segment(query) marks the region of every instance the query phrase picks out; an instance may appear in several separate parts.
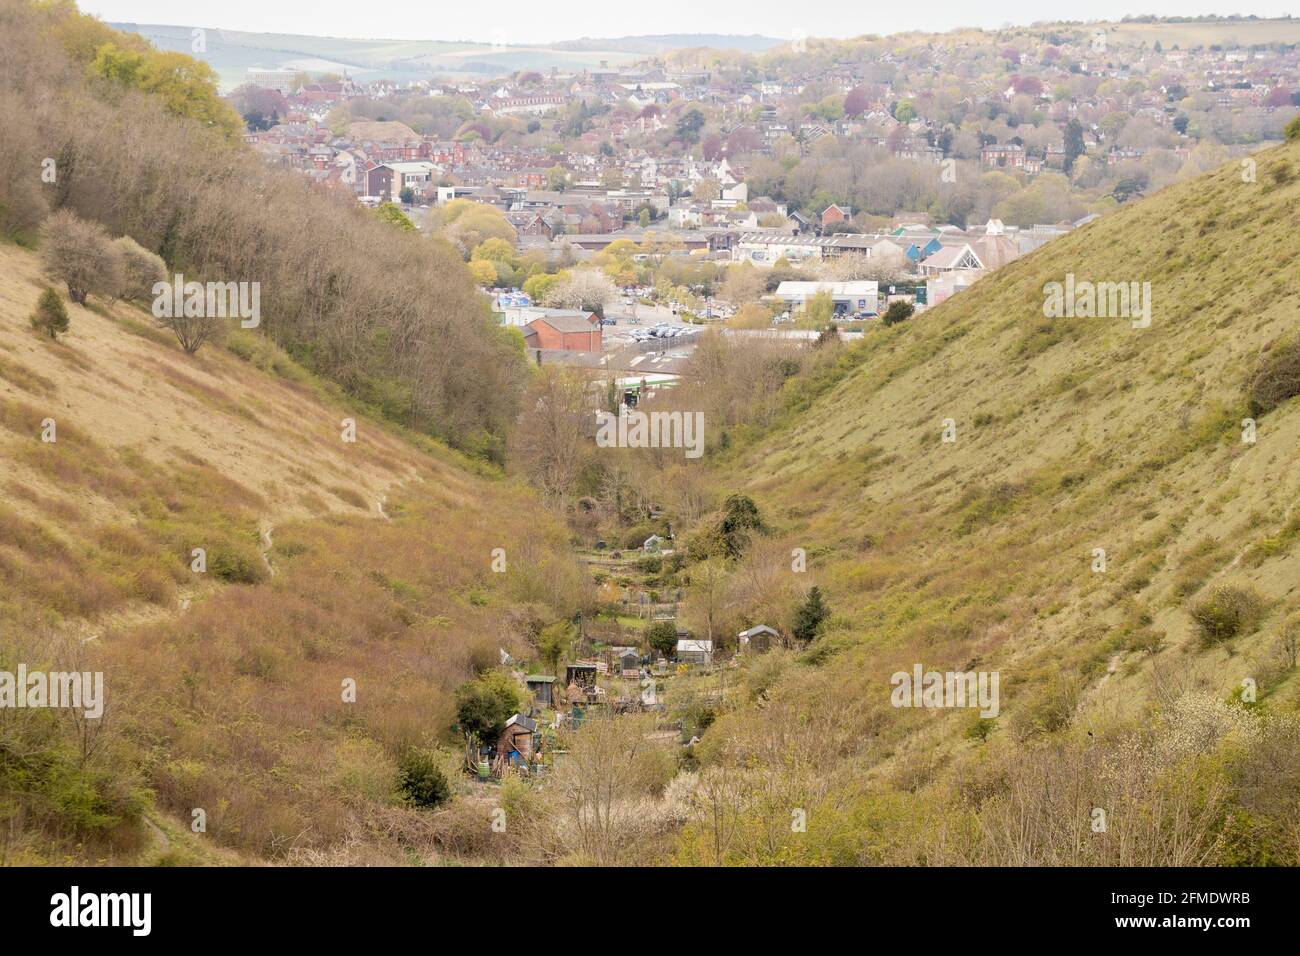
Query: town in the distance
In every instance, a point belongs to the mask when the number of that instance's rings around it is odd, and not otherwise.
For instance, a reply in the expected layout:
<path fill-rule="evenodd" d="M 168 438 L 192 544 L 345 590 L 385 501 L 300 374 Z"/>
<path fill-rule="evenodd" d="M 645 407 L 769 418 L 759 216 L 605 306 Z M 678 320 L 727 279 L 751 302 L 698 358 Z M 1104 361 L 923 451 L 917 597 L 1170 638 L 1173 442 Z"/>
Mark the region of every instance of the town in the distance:
<path fill-rule="evenodd" d="M 253 48 L 261 63 L 220 73 L 227 97 L 247 123 L 246 140 L 271 163 L 292 167 L 314 182 L 457 245 L 501 322 L 520 328 L 532 357 L 622 373 L 630 394 L 672 383 L 700 326 L 723 321 L 736 332 L 809 339 L 828 330 L 848 339 L 895 307 L 894 318 L 936 305 L 1008 262 L 1126 202 L 1276 141 L 1300 102 L 1300 56 L 1291 19 L 1167 22 L 1140 16 L 1119 23 L 1049 25 L 931 35 L 768 41 L 764 50 L 692 48 L 544 66 L 503 71 L 469 58 L 444 75 L 447 60 L 429 66 L 429 78 L 412 79 L 411 66 L 368 62 L 366 69 Z M 198 56 L 241 42 L 214 29 L 127 27 Z"/>

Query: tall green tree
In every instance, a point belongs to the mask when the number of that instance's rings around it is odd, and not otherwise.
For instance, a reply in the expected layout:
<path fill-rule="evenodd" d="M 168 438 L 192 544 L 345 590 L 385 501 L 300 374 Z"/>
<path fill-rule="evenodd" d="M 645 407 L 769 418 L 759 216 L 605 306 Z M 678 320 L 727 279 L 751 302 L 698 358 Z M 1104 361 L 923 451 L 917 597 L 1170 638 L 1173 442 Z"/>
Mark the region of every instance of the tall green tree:
<path fill-rule="evenodd" d="M 892 326 L 910 318 L 914 312 L 914 305 L 902 299 L 891 302 L 882 319 L 884 326 Z"/>
<path fill-rule="evenodd" d="M 567 621 L 560 621 L 552 624 L 543 629 L 538 636 L 537 645 L 538 652 L 544 663 L 553 671 L 561 660 L 568 652 L 573 640 L 573 626 Z"/>
<path fill-rule="evenodd" d="M 824 621 L 830 616 L 831 612 L 824 602 L 819 587 L 813 586 L 802 603 L 796 608 L 792 624 L 792 631 L 795 637 L 802 642 L 807 643 L 815 639 Z"/>
<path fill-rule="evenodd" d="M 682 115 L 679 119 L 676 126 L 676 136 L 684 142 L 691 143 L 698 141 L 700 132 L 705 124 L 705 118 L 699 109 L 692 108 Z"/>
<path fill-rule="evenodd" d="M 738 557 L 744 551 L 752 531 L 763 531 L 764 525 L 759 510 L 753 499 L 741 494 L 732 494 L 724 501 L 724 514 L 720 527 L 730 557 Z"/>
<path fill-rule="evenodd" d="M 1077 159 L 1084 154 L 1085 150 L 1082 127 L 1077 119 L 1071 119 L 1066 127 L 1064 135 L 1064 168 L 1067 174 L 1071 173 Z"/>
<path fill-rule="evenodd" d="M 34 328 L 54 339 L 60 334 L 68 331 L 70 323 L 67 311 L 59 294 L 53 288 L 46 288 L 39 299 L 35 313 L 31 316 L 31 323 Z"/>

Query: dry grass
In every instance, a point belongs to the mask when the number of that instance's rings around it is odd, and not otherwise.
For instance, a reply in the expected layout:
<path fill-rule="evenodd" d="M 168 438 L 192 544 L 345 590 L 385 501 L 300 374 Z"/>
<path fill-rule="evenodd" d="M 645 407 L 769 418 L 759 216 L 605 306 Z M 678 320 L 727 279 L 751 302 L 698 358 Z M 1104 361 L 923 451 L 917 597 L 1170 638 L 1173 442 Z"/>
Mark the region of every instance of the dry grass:
<path fill-rule="evenodd" d="M 1288 400 L 1259 417 L 1256 443 L 1241 441 L 1250 380 L 1268 346 L 1292 332 L 1300 293 L 1282 263 L 1300 252 L 1290 211 L 1300 199 L 1300 184 L 1268 185 L 1268 169 L 1300 158 L 1300 146 L 1292 144 L 1259 155 L 1261 184 L 1243 184 L 1235 165 L 1163 192 L 1052 243 L 927 314 L 890 330 L 878 328 L 817 383 L 795 382 L 777 423 L 714 467 L 719 490 L 752 494 L 782 542 L 809 551 L 809 582 L 821 583 L 835 615 L 805 663 L 778 681 L 773 696 L 799 687 L 808 720 L 845 701 L 840 689 L 889 714 L 877 733 L 864 734 L 822 769 L 841 778 L 841 798 L 868 784 L 881 819 L 838 805 L 836 820 L 902 844 L 919 817 L 890 809 L 894 794 L 924 789 L 938 804 L 922 830 L 938 844 L 963 828 L 942 788 L 956 779 L 952 759 L 983 747 L 962 713 L 888 710 L 889 675 L 921 661 L 927 669 L 999 670 L 1003 707 L 990 738 L 1022 755 L 1082 726 L 1099 730 L 1146 717 L 1187 690 L 1234 698 L 1250 676 L 1270 709 L 1293 713 L 1300 698 L 1295 668 L 1266 665 L 1286 620 L 1300 608 L 1293 504 L 1300 496 L 1294 450 L 1300 443 L 1300 405 Z M 1043 285 L 1073 273 L 1079 281 L 1151 282 L 1155 307 L 1151 328 L 1134 330 L 1126 319 L 1043 320 Z M 1202 647 L 1191 611 L 1224 585 L 1260 594 L 1258 626 L 1243 627 L 1231 646 Z M 1050 749 L 1033 758 L 1045 767 L 1086 766 Z M 956 424 L 956 443 L 940 440 L 946 418 Z M 1097 547 L 1105 550 L 1105 572 L 1092 571 Z M 767 723 L 743 708 L 734 721 Z M 1012 850 L 979 859 L 1010 863 Z M 1180 766 L 1195 781 L 1218 780 Z M 1022 859 L 1046 859 L 1041 846 Z M 731 715 L 718 725 L 734 733 Z"/>
<path fill-rule="evenodd" d="M 529 621 L 572 612 L 584 589 L 562 533 L 522 488 L 473 475 L 443 446 L 403 435 L 361 414 L 265 342 L 236 336 L 233 353 L 210 347 L 191 360 L 165 339 L 137 333 L 149 317 L 121 304 L 105 316 L 70 304 L 72 331 L 58 344 L 39 339 L 25 324 L 40 289 L 34 256 L 0 246 L 0 454 L 6 477 L 0 512 L 0 616 L 38 636 L 20 653 L 41 660 L 71 639 L 108 687 L 112 763 L 92 761 L 78 771 L 106 801 L 118 786 L 144 796 L 93 826 L 52 810 L 50 792 L 24 790 L 18 827 L 4 842 L 9 859 L 153 859 L 142 811 L 188 823 L 195 807 L 207 812 L 207 836 L 192 838 L 174 860 L 225 861 L 213 848 L 224 846 L 260 860 L 334 852 L 349 845 L 376 862 L 402 859 L 399 841 L 428 829 L 392 795 L 396 754 L 409 744 L 437 747 L 449 740 L 453 689 L 504 647 L 522 653 Z M 35 738 L 51 753 L 64 746 L 64 733 L 49 727 Z M 492 548 L 507 548 L 511 573 L 490 572 Z M 39 440 L 45 418 L 57 420 L 57 442 Z M 357 442 L 340 438 L 345 416 L 357 419 Z M 193 549 L 206 551 L 207 574 L 192 571 Z M 356 703 L 343 702 L 343 680 L 356 681 Z M 391 837 L 371 829 L 377 813 L 391 824 Z"/>

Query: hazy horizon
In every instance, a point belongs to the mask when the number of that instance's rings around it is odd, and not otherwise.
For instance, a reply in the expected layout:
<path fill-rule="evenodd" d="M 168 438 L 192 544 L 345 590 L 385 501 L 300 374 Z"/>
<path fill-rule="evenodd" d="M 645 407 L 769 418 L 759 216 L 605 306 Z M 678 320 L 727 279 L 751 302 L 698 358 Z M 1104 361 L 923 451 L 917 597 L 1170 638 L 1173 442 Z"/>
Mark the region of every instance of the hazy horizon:
<path fill-rule="evenodd" d="M 436 9 L 414 4 L 395 4 L 401 14 L 385 18 L 385 26 L 377 30 L 369 10 L 335 0 L 270 4 L 251 0 L 229 0 L 216 15 L 204 0 L 81 0 L 80 9 L 107 21 L 208 27 L 259 33 L 281 33 L 345 39 L 474 42 L 514 45 L 545 44 L 578 39 L 674 34 L 760 35 L 785 39 L 806 36 L 845 37 L 913 31 L 940 32 L 973 27 L 988 29 L 1062 21 L 1089 22 L 1141 15 L 1196 17 L 1203 15 L 1277 17 L 1297 14 L 1297 5 L 1286 0 L 1259 0 L 1245 9 L 1211 0 L 1159 0 L 1136 11 L 1122 0 L 1099 0 L 1082 11 L 1077 4 L 1048 0 L 1011 0 L 991 11 L 975 10 L 957 0 L 937 0 L 920 8 L 903 8 L 880 12 L 845 3 L 826 4 L 811 10 L 794 10 L 775 0 L 753 0 L 740 18 L 729 8 L 703 8 L 686 0 L 659 0 L 652 18 L 589 0 L 573 0 L 561 12 L 514 0 L 498 3 L 499 19 L 485 18 L 479 9 Z"/>

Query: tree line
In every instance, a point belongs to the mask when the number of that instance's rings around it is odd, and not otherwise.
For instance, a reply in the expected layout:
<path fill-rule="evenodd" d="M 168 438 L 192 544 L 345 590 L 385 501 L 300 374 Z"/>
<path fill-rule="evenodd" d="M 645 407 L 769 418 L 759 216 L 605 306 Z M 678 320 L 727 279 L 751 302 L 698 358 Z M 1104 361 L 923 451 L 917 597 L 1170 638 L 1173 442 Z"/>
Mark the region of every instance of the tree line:
<path fill-rule="evenodd" d="M 210 120 L 205 97 L 191 114 L 181 102 L 114 77 L 137 61 L 104 51 L 130 48 L 124 36 L 66 6 L 36 7 L 20 0 L 0 0 L 0 30 L 11 39 L 0 72 L 0 236 L 34 243 L 41 223 L 53 211 L 68 210 L 161 256 L 169 270 L 194 280 L 260 282 L 264 331 L 297 358 L 393 418 L 490 459 L 500 460 L 526 374 L 519 344 L 496 326 L 455 249 L 384 223 L 356 206 L 350 195 L 326 193 L 291 171 L 272 169 Z M 95 68 L 117 62 L 115 71 Z"/>

